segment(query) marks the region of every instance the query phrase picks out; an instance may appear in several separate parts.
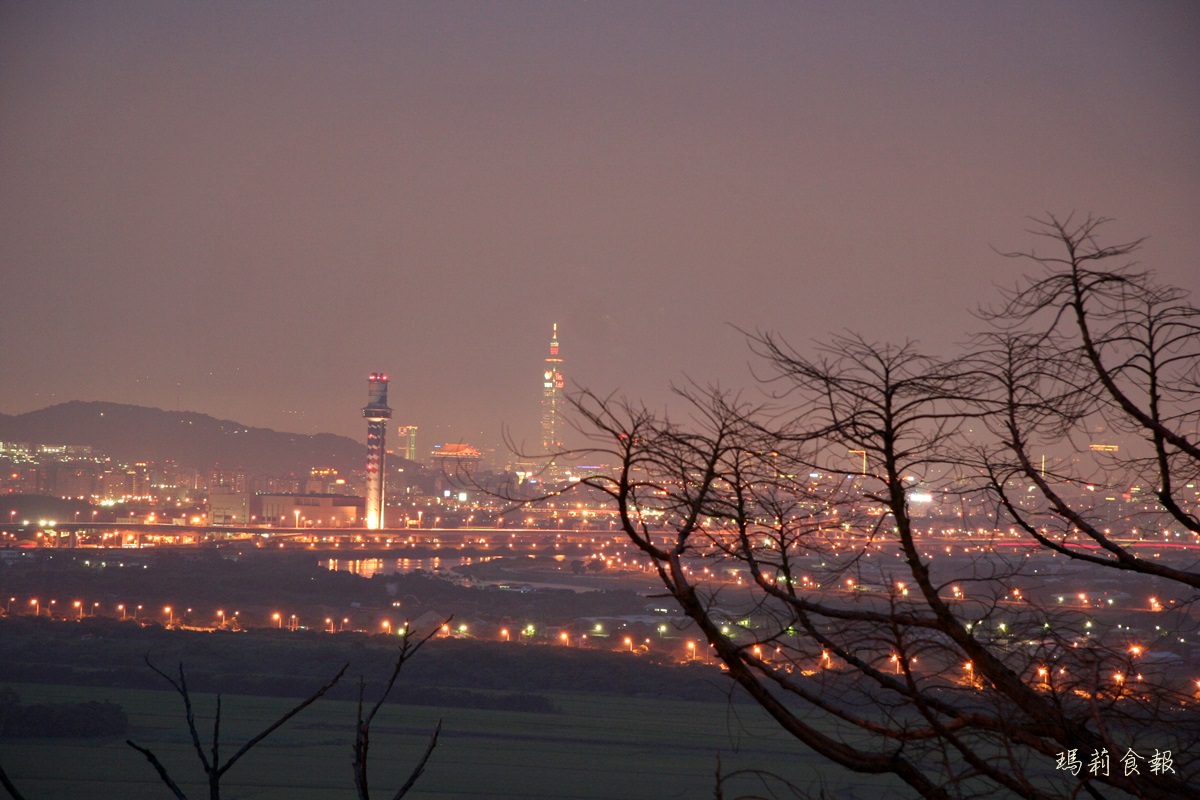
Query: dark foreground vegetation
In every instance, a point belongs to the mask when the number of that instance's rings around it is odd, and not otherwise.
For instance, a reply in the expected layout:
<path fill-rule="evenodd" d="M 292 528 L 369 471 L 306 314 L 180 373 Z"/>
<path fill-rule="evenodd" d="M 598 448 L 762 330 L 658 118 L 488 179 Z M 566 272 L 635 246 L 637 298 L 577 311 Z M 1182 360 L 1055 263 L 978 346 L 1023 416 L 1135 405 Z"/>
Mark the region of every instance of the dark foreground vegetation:
<path fill-rule="evenodd" d="M 108 737 L 124 735 L 128 726 L 128 719 L 122 707 L 117 703 L 93 701 L 70 703 L 50 703 L 22 704 L 18 693 L 8 686 L 2 686 L 0 690 L 0 739 L 7 737 L 58 737 L 69 738 Z"/>
<path fill-rule="evenodd" d="M 146 667 L 143 659 L 171 668 L 184 662 L 191 686 L 195 691 L 280 697 L 302 697 L 348 662 L 353 672 L 380 681 L 389 673 L 400 637 L 354 633 L 324 634 L 312 631 L 203 632 L 146 627 L 100 618 L 86 618 L 79 622 L 52 622 L 44 618 L 16 617 L 0 620 L 0 683 L 54 683 L 96 687 L 162 688 L 162 680 Z M 393 698 L 402 703 L 458 707 L 501 708 L 549 712 L 555 709 L 544 693 L 559 691 L 700 700 L 724 699 L 730 687 L 717 670 L 698 664 L 690 666 L 661 666 L 629 654 L 558 647 L 437 638 L 405 666 L 404 679 L 396 688 Z M 349 683 L 330 690 L 329 697 L 353 700 L 358 689 Z"/>
<path fill-rule="evenodd" d="M 92 738 L 83 750 L 70 739 L 42 739 L 15 731 L 0 735 L 0 754 L 18 799 L 51 800 L 88 796 L 135 798 L 216 796 L 200 781 L 203 775 L 226 795 L 292 800 L 365 797 L 366 759 L 356 755 L 370 741 L 372 781 L 389 788 L 413 788 L 421 796 L 511 798 L 644 798 L 709 796 L 719 784 L 730 798 L 788 782 L 754 772 L 761 765 L 820 786 L 828 773 L 796 759 L 793 745 L 763 730 L 766 723 L 751 705 L 729 702 L 729 684 L 713 666 L 660 666 L 632 654 L 436 637 L 402 658 L 403 668 L 376 721 L 371 704 L 396 672 L 405 645 L 399 636 L 261 630 L 245 633 L 171 630 L 97 618 L 74 622 L 21 617 L 0 621 L 0 683 L 59 708 L 111 707 L 129 718 L 127 735 Z M 226 774 L 215 757 L 201 770 L 196 753 L 207 752 L 209 732 L 219 723 L 223 752 L 240 753 L 244 743 L 305 701 L 318 698 L 253 748 Z M 194 712 L 198 746 L 187 742 Z M 159 766 L 172 783 L 153 779 Z"/>

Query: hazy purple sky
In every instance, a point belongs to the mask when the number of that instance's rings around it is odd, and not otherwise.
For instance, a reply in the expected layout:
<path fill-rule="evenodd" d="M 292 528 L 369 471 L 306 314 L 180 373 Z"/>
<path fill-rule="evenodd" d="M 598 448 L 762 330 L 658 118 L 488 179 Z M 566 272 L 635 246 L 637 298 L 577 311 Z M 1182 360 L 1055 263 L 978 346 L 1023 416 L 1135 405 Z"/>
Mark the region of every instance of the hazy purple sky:
<path fill-rule="evenodd" d="M 192 410 L 277 429 L 363 436 L 367 373 L 388 371 L 395 422 L 420 425 L 422 440 L 497 444 L 504 423 L 529 442 L 536 438 L 540 371 L 552 321 L 559 323 L 568 382 L 662 403 L 671 380 L 749 384 L 746 346 L 733 326 L 769 328 L 800 344 L 842 329 L 944 349 L 976 326 L 968 311 L 1018 270 L 991 250 L 1028 248 L 1027 216 L 1076 211 L 1114 217 L 1112 240 L 1150 235 L 1141 259 L 1165 280 L 1200 291 L 1200 7 L 1192 2 L 428 3 L 155 2 L 4 2 L 0 19 L 0 411 L 13 414 L 68 400 L 104 400 Z"/>

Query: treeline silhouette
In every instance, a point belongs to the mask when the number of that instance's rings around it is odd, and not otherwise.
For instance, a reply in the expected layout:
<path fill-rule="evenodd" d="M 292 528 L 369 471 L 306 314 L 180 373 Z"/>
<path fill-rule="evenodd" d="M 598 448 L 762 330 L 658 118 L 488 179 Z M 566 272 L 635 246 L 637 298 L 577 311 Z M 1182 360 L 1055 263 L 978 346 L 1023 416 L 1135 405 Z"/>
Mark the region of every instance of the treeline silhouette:
<path fill-rule="evenodd" d="M 193 691 L 283 697 L 303 697 L 314 684 L 347 662 L 370 680 L 388 672 L 398 637 L 357 633 L 327 634 L 315 631 L 257 630 L 242 633 L 168 630 L 91 617 L 79 622 L 54 622 L 22 616 L 0 619 L 0 683 L 43 683 L 145 689 L 161 689 L 161 681 L 140 666 L 147 655 L 161 663 L 186 663 Z M 728 681 L 704 665 L 660 665 L 624 652 L 437 637 L 405 669 L 405 677 L 393 694 L 393 701 L 412 704 L 545 712 L 557 710 L 548 692 L 592 693 L 724 701 L 730 689 Z M 327 697 L 348 700 L 356 698 L 350 684 L 332 688 Z"/>
<path fill-rule="evenodd" d="M 124 735 L 128 727 L 128 719 L 122 707 L 117 703 L 96 701 L 48 704 L 22 704 L 17 692 L 9 686 L 0 687 L 0 736 L 63 738 L 111 737 Z"/>

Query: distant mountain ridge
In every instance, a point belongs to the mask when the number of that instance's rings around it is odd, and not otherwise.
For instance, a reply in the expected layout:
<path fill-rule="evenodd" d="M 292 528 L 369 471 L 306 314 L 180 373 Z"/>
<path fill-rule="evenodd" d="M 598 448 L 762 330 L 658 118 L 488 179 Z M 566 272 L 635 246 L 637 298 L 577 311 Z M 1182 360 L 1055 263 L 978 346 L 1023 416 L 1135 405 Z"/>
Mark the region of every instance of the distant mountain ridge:
<path fill-rule="evenodd" d="M 363 468 L 366 446 L 348 437 L 331 434 L 304 435 L 257 428 L 195 412 L 182 412 L 116 403 L 73 401 L 18 415 L 0 415 L 0 437 L 2 441 L 70 445 L 88 445 L 121 462 L 173 460 L 180 465 L 204 470 L 215 465 L 265 475 L 304 474 L 312 467 L 333 467 L 344 473 Z"/>

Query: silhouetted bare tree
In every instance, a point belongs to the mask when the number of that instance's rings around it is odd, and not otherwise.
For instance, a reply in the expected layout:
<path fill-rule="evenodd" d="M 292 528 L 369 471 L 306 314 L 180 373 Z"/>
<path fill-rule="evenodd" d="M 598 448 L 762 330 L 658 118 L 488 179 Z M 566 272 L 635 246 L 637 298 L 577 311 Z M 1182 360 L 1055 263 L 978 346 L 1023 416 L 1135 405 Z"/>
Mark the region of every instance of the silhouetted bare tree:
<path fill-rule="evenodd" d="M 769 397 L 759 404 L 717 389 L 680 389 L 684 421 L 585 390 L 572 398 L 577 424 L 594 441 L 587 458 L 608 460 L 613 469 L 581 482 L 614 502 L 625 534 L 654 564 L 661 582 L 710 643 L 731 677 L 794 738 L 851 771 L 895 775 L 923 797 L 946 798 L 1006 794 L 1037 799 L 1078 795 L 1175 798 L 1200 794 L 1200 715 L 1192 676 L 1177 674 L 1188 652 L 1184 634 L 1200 577 L 1192 551 L 1146 550 L 1147 537 L 1195 546 L 1199 356 L 1197 313 L 1178 290 L 1160 287 L 1120 261 L 1138 246 L 1101 247 L 1094 238 L 1100 219 L 1076 224 L 1051 218 L 1038 227 L 1064 254 L 1051 257 L 1028 254 L 1045 272 L 1005 295 L 1001 307 L 984 314 L 993 326 L 967 354 L 947 359 L 921 353 L 914 344 L 891 345 L 842 334 L 807 356 L 770 332 L 749 335 Z M 1124 575 L 1155 582 L 1157 597 L 1143 605 L 1134 595 L 1145 583 L 1116 582 Z M 1098 427 L 1136 443 L 1127 451 L 1094 439 Z M 1049 581 L 1071 581 L 1087 590 L 1065 597 Z"/>
<path fill-rule="evenodd" d="M 320 698 L 340 680 L 349 665 L 344 665 L 333 678 L 244 744 L 230 757 L 222 763 L 220 751 L 221 695 L 217 694 L 210 751 L 206 753 L 198 730 L 191 695 L 187 685 L 186 676 L 182 663 L 178 666 L 178 680 L 172 677 L 151 662 L 148 656 L 145 660 L 148 667 L 166 680 L 183 700 L 186 720 L 192 744 L 206 776 L 211 800 L 219 800 L 221 779 L 229 769 L 258 744 L 296 715 Z M 186 796 L 176 781 L 171 777 L 166 768 L 152 751 L 137 744 L 131 740 L 126 740 L 128 745 L 142 754 L 154 768 L 161 780 L 178 800 L 186 800 Z"/>
<path fill-rule="evenodd" d="M 418 640 L 409 630 L 402 636 L 400 650 L 394 663 L 392 671 L 379 697 L 364 717 L 365 680 L 360 678 L 355 734 L 353 771 L 357 795 L 361 800 L 370 800 L 368 777 L 368 760 L 370 744 L 370 727 L 393 688 L 403 666 L 439 629 L 435 628 Z M 398 800 L 407 794 L 423 772 L 437 744 L 441 729 L 440 719 L 421 757 L 405 782 L 392 796 L 392 800 Z"/>
<path fill-rule="evenodd" d="M 998 329 L 983 339 L 983 357 L 992 372 L 997 413 L 990 419 L 1000 445 L 985 460 L 990 485 L 1009 513 L 1035 541 L 1059 554 L 1102 566 L 1137 571 L 1200 589 L 1200 574 L 1139 556 L 1103 526 L 1101 517 L 1063 495 L 1063 488 L 1086 486 L 1135 488 L 1158 501 L 1139 511 L 1141 530 L 1171 525 L 1200 534 L 1200 523 L 1195 514 L 1195 483 L 1200 467 L 1200 313 L 1179 289 L 1155 284 L 1150 275 L 1124 265 L 1114 268 L 1109 262 L 1131 256 L 1141 242 L 1103 247 L 1095 236 L 1104 219 L 1089 218 L 1080 223 L 1050 218 L 1037 231 L 1063 247 L 1062 255 L 1011 253 L 1009 257 L 1032 260 L 1045 273 L 1006 295 L 1001 306 L 984 314 Z M 1045 509 L 1030 514 L 1009 489 L 1015 476 L 1028 483 L 1045 502 Z M 1050 449 L 1059 443 L 1069 443 L 1048 466 L 1036 457 L 1037 448 Z M 1069 532 L 1065 537 L 1046 529 L 1047 524 Z M 1098 436 L 1121 444 L 1095 443 Z"/>
<path fill-rule="evenodd" d="M 220 800 L 221 779 L 239 760 L 265 739 L 310 705 L 322 697 L 339 682 L 349 665 L 344 665 L 331 679 L 241 746 L 232 756 L 222 762 L 220 731 L 223 699 L 217 694 L 210 747 L 207 753 L 201 740 L 191 693 L 182 662 L 178 667 L 178 677 L 172 677 L 146 657 L 145 662 L 150 669 L 168 682 L 183 701 L 186 721 L 192 744 L 207 779 L 210 800 Z M 401 636 L 399 649 L 384 688 L 371 708 L 364 715 L 365 679 L 360 680 L 355 730 L 353 770 L 356 793 L 360 800 L 370 800 L 367 775 L 371 725 L 395 686 L 402 667 L 439 629 L 435 628 L 421 638 L 409 630 Z M 439 721 L 421 756 L 407 779 L 391 797 L 398 800 L 411 790 L 423 772 L 438 742 L 441 726 Z M 177 799 L 186 800 L 185 793 L 153 751 L 127 739 L 129 746 L 143 755 L 155 770 L 162 782 Z M 24 800 L 23 796 L 1 767 L 0 784 L 14 800 Z"/>
<path fill-rule="evenodd" d="M 238 760 L 268 736 L 329 691 L 341 679 L 349 665 L 345 665 L 332 679 L 295 706 L 260 733 L 249 740 L 228 760 L 220 763 L 221 696 L 217 695 L 210 754 L 206 754 L 202 746 L 184 670 L 180 663 L 177 680 L 156 667 L 147 657 L 146 663 L 155 672 L 167 680 L 183 700 L 187 724 L 193 745 L 208 780 L 210 800 L 219 800 L 221 778 Z M 365 715 L 363 705 L 366 687 L 365 679 L 360 678 L 359 693 L 355 731 L 353 773 L 357 796 L 362 800 L 370 799 L 367 775 L 371 725 L 394 687 L 403 666 L 437 630 L 417 639 L 409 630 L 401 637 L 401 644 L 388 679 L 380 696 Z M 391 796 L 397 800 L 407 794 L 424 770 L 437 744 L 441 726 L 440 721 L 407 781 Z M 153 752 L 127 740 L 128 745 L 144 755 L 155 769 L 163 783 L 181 800 L 186 797 Z"/>

